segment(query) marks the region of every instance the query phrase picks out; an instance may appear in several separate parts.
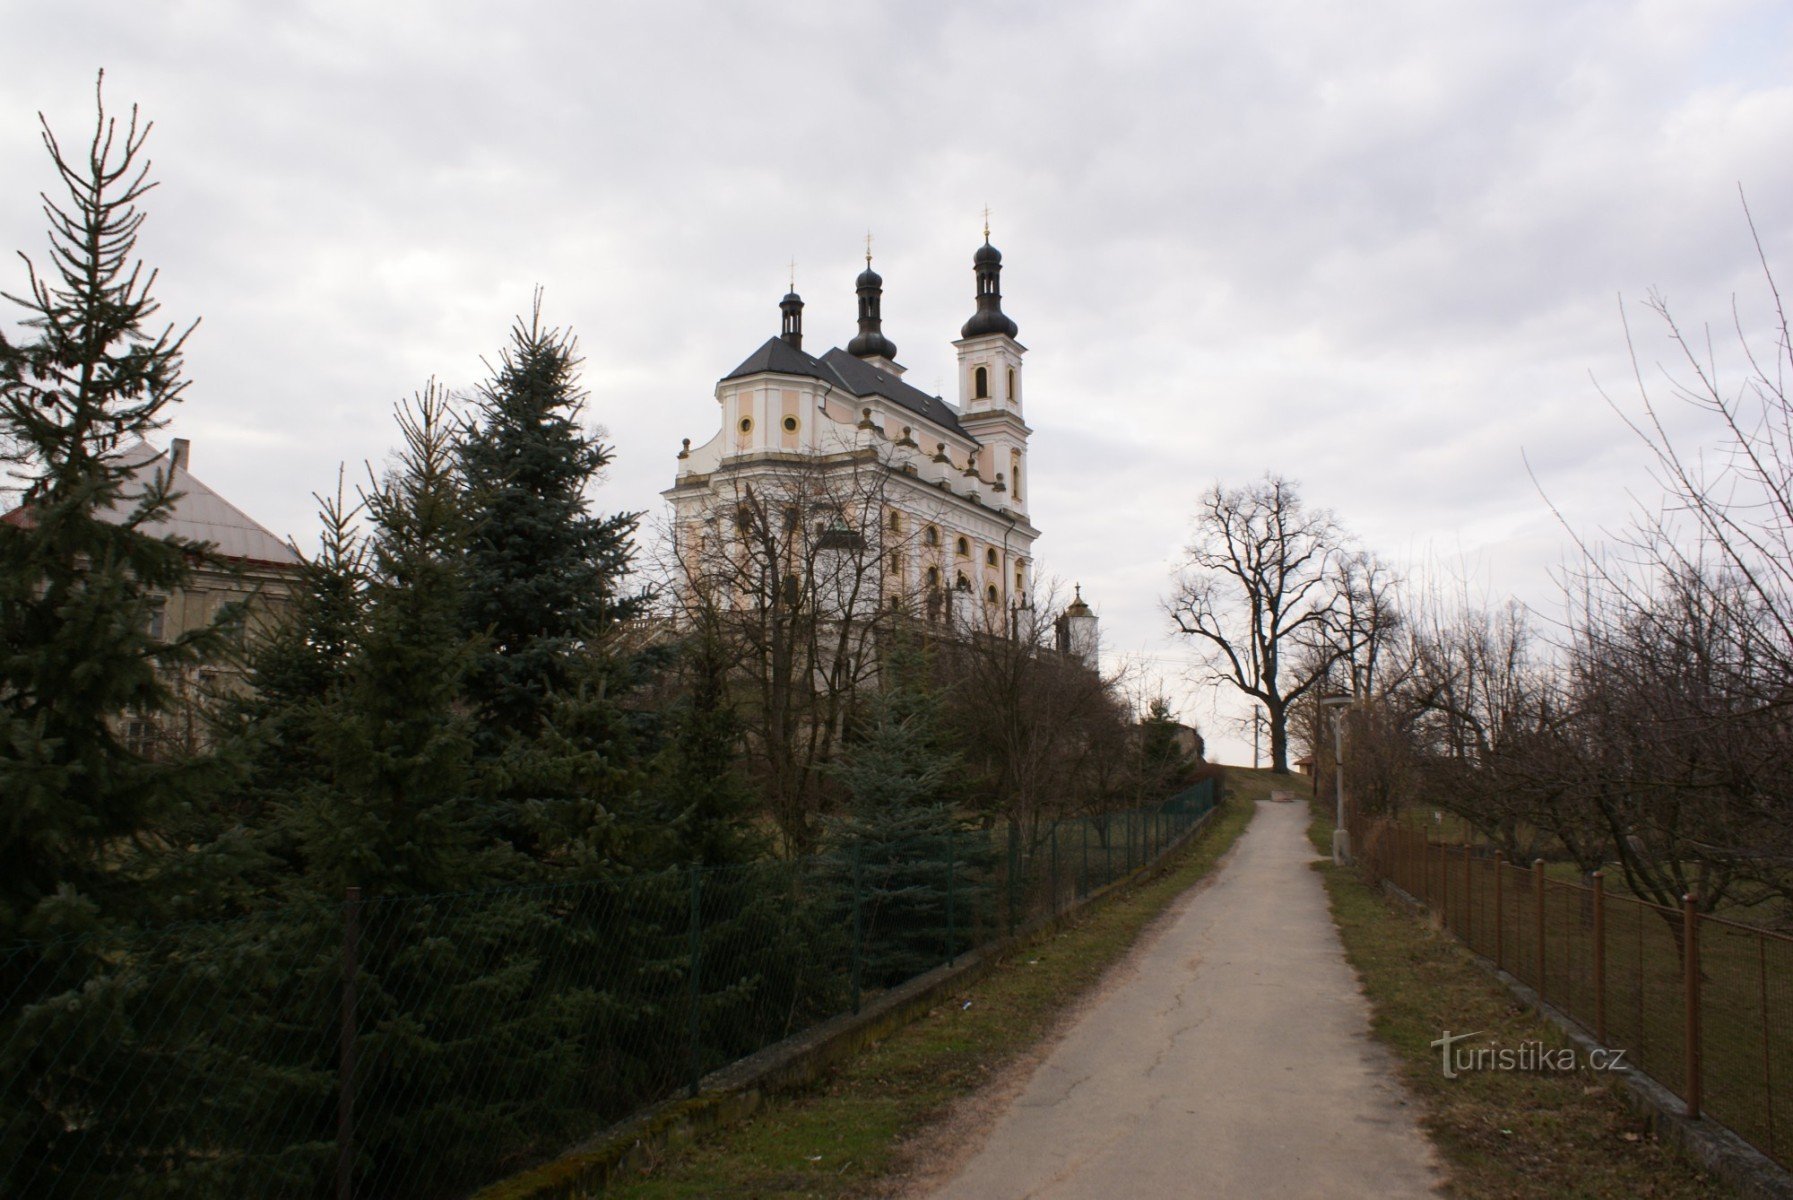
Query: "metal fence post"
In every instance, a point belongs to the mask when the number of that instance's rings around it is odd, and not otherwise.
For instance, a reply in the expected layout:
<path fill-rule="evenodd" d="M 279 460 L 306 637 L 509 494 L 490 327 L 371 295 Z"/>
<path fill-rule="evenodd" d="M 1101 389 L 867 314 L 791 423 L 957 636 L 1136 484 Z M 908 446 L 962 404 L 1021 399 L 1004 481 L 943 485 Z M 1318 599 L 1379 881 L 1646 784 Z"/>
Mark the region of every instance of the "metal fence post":
<path fill-rule="evenodd" d="M 1444 928 L 1447 932 L 1451 932 L 1451 897 L 1449 867 L 1449 846 L 1441 842 L 1439 846 L 1440 876 L 1440 911 Z"/>
<path fill-rule="evenodd" d="M 1698 1120 L 1702 1110 L 1701 995 L 1699 936 L 1699 916 L 1694 895 L 1690 893 L 1683 896 L 1684 983 L 1686 1024 L 1684 1037 L 1687 1117 Z"/>
<path fill-rule="evenodd" d="M 949 826 L 946 890 L 946 925 L 947 947 L 946 960 L 949 966 L 956 962 L 955 895 L 956 830 Z"/>
<path fill-rule="evenodd" d="M 850 968 L 851 1011 L 855 1014 L 859 1013 L 861 1006 L 862 957 L 863 947 L 862 902 L 862 878 L 860 848 L 855 843 L 852 854 L 853 901 L 852 908 L 852 952 Z"/>
<path fill-rule="evenodd" d="M 1543 858 L 1535 858 L 1533 865 L 1535 936 L 1537 951 L 1537 970 L 1536 987 L 1540 1004 L 1546 1000 L 1546 919 L 1545 915 L 1546 889 Z"/>
<path fill-rule="evenodd" d="M 343 915 L 343 952 L 340 1025 L 337 1190 L 338 1200 L 353 1200 L 353 1115 L 356 1062 L 358 949 L 361 891 L 358 886 L 348 886 L 345 892 Z"/>
<path fill-rule="evenodd" d="M 1464 881 L 1464 905 L 1463 936 L 1467 944 L 1474 948 L 1474 923 L 1475 912 L 1473 900 L 1473 870 L 1472 847 L 1467 841 L 1463 847 Z"/>
<path fill-rule="evenodd" d="M 688 1093 L 691 1098 L 698 1096 L 701 1078 L 701 947 L 702 943 L 701 920 L 701 868 L 694 863 L 690 868 L 688 942 Z"/>
<path fill-rule="evenodd" d="M 1595 1039 L 1603 1044 L 1607 1042 L 1607 1008 L 1605 978 L 1606 945 L 1604 872 L 1596 870 L 1592 875 L 1593 931 L 1594 952 L 1593 975 L 1593 986 L 1595 994 Z"/>
<path fill-rule="evenodd" d="M 1494 856 L 1495 885 L 1494 890 L 1495 922 L 1495 948 L 1494 957 L 1497 970 L 1504 970 L 1504 851 L 1497 849 Z"/>
<path fill-rule="evenodd" d="M 1089 891 L 1088 864 L 1089 818 L 1080 818 L 1081 846 L 1081 859 L 1079 877 L 1079 897 L 1087 895 Z"/>
<path fill-rule="evenodd" d="M 1018 876 L 1020 868 L 1020 844 L 1018 826 L 1011 820 L 1008 829 L 1007 910 L 1007 931 L 1012 935 L 1015 931 L 1017 920 L 1017 902 Z"/>

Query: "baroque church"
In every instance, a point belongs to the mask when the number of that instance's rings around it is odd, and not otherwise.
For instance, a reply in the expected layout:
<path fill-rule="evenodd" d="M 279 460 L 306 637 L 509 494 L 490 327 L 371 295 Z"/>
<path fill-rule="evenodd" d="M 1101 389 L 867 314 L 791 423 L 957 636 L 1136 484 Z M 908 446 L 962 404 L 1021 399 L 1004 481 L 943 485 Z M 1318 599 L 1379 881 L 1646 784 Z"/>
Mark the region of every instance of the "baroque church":
<path fill-rule="evenodd" d="M 813 354 L 803 347 L 803 301 L 793 290 L 780 301 L 781 329 L 716 384 L 721 429 L 705 443 L 679 451 L 675 485 L 666 491 L 682 545 L 701 546 L 707 537 L 726 540 L 730 514 L 749 498 L 789 492 L 796 473 L 813 482 L 803 490 L 848 513 L 818 523 L 817 534 L 865 551 L 876 564 L 876 580 L 856 602 L 989 630 L 1032 628 L 1034 545 L 1041 532 L 1030 521 L 1029 427 L 1024 418 L 1024 355 L 1015 321 L 1002 310 L 1002 256 L 986 237 L 974 254 L 975 308 L 956 339 L 957 401 L 952 402 L 912 386 L 882 323 L 883 278 L 867 263 L 857 279 L 858 331 L 846 347 Z M 1056 621 L 1059 647 L 1095 664 L 1095 617 L 1080 599 Z M 814 503 L 787 509 L 792 527 L 813 517 Z"/>

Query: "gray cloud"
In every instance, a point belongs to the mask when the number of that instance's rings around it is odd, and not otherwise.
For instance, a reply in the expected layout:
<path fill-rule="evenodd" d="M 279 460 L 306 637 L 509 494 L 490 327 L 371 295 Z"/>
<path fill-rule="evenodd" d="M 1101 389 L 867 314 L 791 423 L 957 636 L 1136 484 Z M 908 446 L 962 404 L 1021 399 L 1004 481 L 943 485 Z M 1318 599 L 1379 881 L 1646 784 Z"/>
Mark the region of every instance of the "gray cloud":
<path fill-rule="evenodd" d="M 993 205 L 1009 303 L 1029 347 L 1029 419 L 1037 427 L 1033 498 L 1046 566 L 1100 603 L 1110 644 L 1171 680 L 1182 656 L 1155 607 L 1201 486 L 1278 469 L 1393 556 L 1472 561 L 1502 584 L 1539 596 L 1564 543 L 1521 458 L 1579 528 L 1616 524 L 1647 477 L 1589 374 L 1623 392 L 1628 368 L 1615 298 L 1661 287 L 1688 318 L 1726 321 L 1733 293 L 1758 328 L 1761 287 L 1735 190 L 1744 185 L 1771 256 L 1793 262 L 1789 15 L 1774 3 L 1569 3 L 1464 6 L 1260 4 L 652 4 L 136 4 L 80 0 L 13 13 L 0 85 L 0 246 L 42 249 L 34 192 L 50 182 L 31 117 L 41 107 L 67 137 L 84 130 L 93 69 L 107 66 L 109 97 L 153 116 L 159 178 L 143 243 L 171 319 L 204 314 L 188 362 L 195 384 L 173 432 L 195 436 L 197 471 L 276 530 L 310 537 L 310 491 L 330 485 L 338 461 L 380 460 L 391 440 L 388 406 L 432 375 L 470 387 L 539 282 L 551 317 L 582 335 L 592 407 L 619 449 L 602 504 L 655 509 L 680 437 L 713 432 L 712 383 L 771 331 L 792 256 L 816 341 L 845 341 L 863 232 L 875 231 L 888 322 L 916 383 L 939 390 L 951 379 L 950 341 L 969 309 L 979 209 Z M 1646 367 L 1664 352 L 1659 330 L 1632 310 Z"/>

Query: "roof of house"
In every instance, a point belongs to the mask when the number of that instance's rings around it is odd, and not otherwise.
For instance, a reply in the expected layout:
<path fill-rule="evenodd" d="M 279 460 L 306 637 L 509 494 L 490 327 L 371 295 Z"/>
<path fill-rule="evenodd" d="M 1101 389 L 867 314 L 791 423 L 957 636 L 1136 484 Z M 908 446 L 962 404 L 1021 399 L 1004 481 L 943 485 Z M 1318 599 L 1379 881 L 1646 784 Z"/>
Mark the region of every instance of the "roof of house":
<path fill-rule="evenodd" d="M 217 555 L 228 559 L 277 566 L 298 566 L 303 561 L 295 550 L 174 461 L 169 453 L 140 440 L 118 451 L 116 456 L 127 468 L 127 481 L 116 502 L 98 511 L 99 518 L 119 525 L 125 521 L 159 472 L 170 472 L 169 490 L 175 497 L 168 512 L 144 526 L 144 531 L 156 536 L 174 536 L 188 541 L 209 543 Z M 16 509 L 3 518 L 18 524 L 30 518 L 25 509 Z"/>
<path fill-rule="evenodd" d="M 724 381 L 769 372 L 816 378 L 858 397 L 877 396 L 894 402 L 954 434 L 976 441 L 962 428 L 954 411 L 939 397 L 930 395 L 904 382 L 898 377 L 838 348 L 831 348 L 819 359 L 793 346 L 780 336 L 770 338 L 736 368 L 723 377 Z"/>

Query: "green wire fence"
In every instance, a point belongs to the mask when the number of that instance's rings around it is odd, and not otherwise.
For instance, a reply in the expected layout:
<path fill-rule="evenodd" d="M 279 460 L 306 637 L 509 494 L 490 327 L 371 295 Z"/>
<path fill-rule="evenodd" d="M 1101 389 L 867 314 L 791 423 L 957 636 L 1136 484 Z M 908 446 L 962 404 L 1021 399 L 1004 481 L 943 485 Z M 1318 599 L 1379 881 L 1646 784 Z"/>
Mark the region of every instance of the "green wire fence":
<path fill-rule="evenodd" d="M 237 919 L 0 948 L 0 1196 L 41 1198 L 230 1197 L 446 1198 L 464 1196 L 660 1099 L 697 1090 L 703 1076 L 988 942 L 1055 913 L 1159 856 L 1214 808 L 1214 781 L 1207 781 L 1156 808 L 985 828 L 949 823 L 929 840 L 851 844 L 809 859 L 632 873 L 596 880 L 446 895 L 324 897 Z"/>

